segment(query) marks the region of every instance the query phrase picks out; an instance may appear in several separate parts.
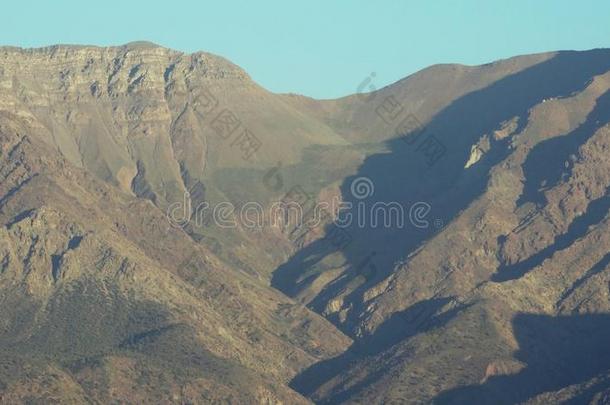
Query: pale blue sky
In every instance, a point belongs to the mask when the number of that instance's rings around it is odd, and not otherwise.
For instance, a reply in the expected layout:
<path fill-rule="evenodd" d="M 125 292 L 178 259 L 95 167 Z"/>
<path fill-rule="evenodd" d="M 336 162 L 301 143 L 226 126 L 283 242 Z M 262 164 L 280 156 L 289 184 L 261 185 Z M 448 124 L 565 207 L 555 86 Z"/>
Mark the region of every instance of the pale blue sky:
<path fill-rule="evenodd" d="M 104 0 L 95 4 L 81 0 L 32 1 L 22 0 L 3 3 L 0 18 L 0 44 L 28 47 L 64 43 L 114 45 L 139 40 L 146 40 L 187 52 L 204 50 L 225 56 L 248 71 L 257 82 L 274 92 L 295 92 L 319 98 L 332 98 L 354 93 L 364 78 L 375 72 L 374 85 L 379 88 L 431 64 L 450 62 L 478 64 L 519 54 L 564 49 L 587 49 L 610 46 L 610 1 L 528 0 L 401 1 L 309 0 L 300 3 L 276 0 L 246 1 L 177 1 L 150 2 Z"/>

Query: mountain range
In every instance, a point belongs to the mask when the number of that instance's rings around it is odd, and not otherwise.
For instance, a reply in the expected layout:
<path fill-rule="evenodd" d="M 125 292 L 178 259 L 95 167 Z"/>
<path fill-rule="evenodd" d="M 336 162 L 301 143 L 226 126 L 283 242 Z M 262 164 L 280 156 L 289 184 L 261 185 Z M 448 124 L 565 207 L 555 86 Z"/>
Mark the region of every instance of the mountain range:
<path fill-rule="evenodd" d="M 271 93 L 253 81 L 244 70 L 221 57 L 203 52 L 187 54 L 142 41 L 116 47 L 58 45 L 39 49 L 0 47 L 0 401 L 4 403 L 348 403 L 529 404 L 610 402 L 610 64 L 610 50 L 565 51 L 515 57 L 480 66 L 434 65 L 374 92 L 363 93 L 371 78 L 354 84 L 355 94 L 335 100 L 318 100 L 299 95 Z M 273 209 L 279 201 L 315 207 L 313 226 Z M 265 215 L 253 227 L 247 206 Z"/>

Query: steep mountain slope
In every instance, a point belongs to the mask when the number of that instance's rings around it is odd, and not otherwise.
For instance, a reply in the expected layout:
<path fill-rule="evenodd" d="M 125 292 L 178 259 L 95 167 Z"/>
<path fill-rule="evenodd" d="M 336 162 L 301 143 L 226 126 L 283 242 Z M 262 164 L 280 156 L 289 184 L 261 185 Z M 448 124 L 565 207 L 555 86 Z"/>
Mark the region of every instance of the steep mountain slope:
<path fill-rule="evenodd" d="M 610 107 L 607 100 L 610 88 L 610 52 L 596 51 L 578 54 L 565 53 L 462 98 L 434 117 L 427 127 L 447 146 L 446 156 L 428 171 L 423 182 L 410 175 L 421 171 L 408 171 L 417 157 L 396 141 L 391 154 L 369 158 L 358 174 L 372 178 L 379 201 L 414 201 L 423 197 L 433 208 L 430 219 L 439 214 L 446 226 L 424 234 L 392 228 L 353 230 L 352 236 L 361 238 L 359 258 L 363 247 L 378 254 L 373 258 L 376 271 L 363 278 L 356 258 L 320 295 L 326 294 L 319 309 L 360 339 L 344 356 L 313 367 L 294 381 L 292 386 L 320 401 L 389 402 L 393 400 L 436 401 L 440 403 L 515 403 L 570 385 L 578 386 L 606 371 L 610 364 L 605 344 L 608 307 L 609 245 L 608 235 L 609 187 Z M 470 145 L 479 145 L 486 140 L 485 152 L 468 168 Z M 406 195 L 395 190 L 394 184 L 405 184 Z M 387 257 L 399 259 L 393 269 Z M 589 391 L 591 399 L 597 391 Z"/>
<path fill-rule="evenodd" d="M 68 162 L 33 134 L 22 119 L 4 113 L 0 119 L 1 154 L 2 158 L 0 256 L 0 299 L 3 309 L 0 318 L 1 387 L 4 401 L 53 400 L 84 402 L 101 402 L 129 398 L 133 401 L 175 401 L 190 402 L 225 401 L 279 403 L 308 402 L 282 384 L 304 366 L 341 351 L 349 341 L 324 320 L 263 285 L 240 270 L 227 267 L 203 246 L 197 246 L 183 231 L 169 226 L 162 212 L 144 200 L 140 200 L 102 182 Z"/>

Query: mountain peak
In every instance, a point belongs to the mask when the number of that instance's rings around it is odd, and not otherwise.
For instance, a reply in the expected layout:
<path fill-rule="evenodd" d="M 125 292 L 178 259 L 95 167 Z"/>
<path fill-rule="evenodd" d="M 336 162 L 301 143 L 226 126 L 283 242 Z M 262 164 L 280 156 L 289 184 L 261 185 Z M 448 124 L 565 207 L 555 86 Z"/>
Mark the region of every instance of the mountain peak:
<path fill-rule="evenodd" d="M 144 40 L 137 40 L 139 41 L 134 41 L 124 44 L 122 47 L 133 49 L 137 49 L 156 48 L 164 48 L 169 49 L 153 42 Z"/>

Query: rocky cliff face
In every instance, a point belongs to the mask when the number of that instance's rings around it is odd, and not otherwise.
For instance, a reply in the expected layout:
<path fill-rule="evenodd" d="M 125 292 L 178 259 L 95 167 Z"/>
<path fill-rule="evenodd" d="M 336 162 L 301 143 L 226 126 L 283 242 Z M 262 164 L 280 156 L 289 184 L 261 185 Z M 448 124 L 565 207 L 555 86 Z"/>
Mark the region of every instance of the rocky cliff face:
<path fill-rule="evenodd" d="M 326 101 L 268 93 L 227 60 L 205 53 L 187 55 L 144 42 L 109 48 L 61 46 L 32 50 L 0 49 L 0 299 L 7 310 L 0 315 L 0 390 L 7 401 L 18 402 L 30 398 L 104 402 L 128 398 L 134 401 L 301 403 L 374 402 L 502 403 L 603 400 L 607 394 L 608 352 L 605 345 L 610 273 L 608 229 L 610 51 L 548 53 L 514 58 L 479 67 L 448 65 L 431 67 L 374 93 Z M 344 244 L 331 243 L 337 235 L 337 212 L 328 212 L 324 224 L 301 235 L 290 224 L 265 222 L 255 230 L 240 223 L 230 229 L 196 221 L 198 203 L 231 202 L 236 208 L 253 201 L 265 208 L 296 191 L 310 203 L 339 199 L 355 206 L 396 203 L 405 209 L 405 226 L 352 225 L 342 228 Z M 166 212 L 176 204 L 187 208 L 179 228 L 167 221 Z M 409 217 L 410 207 L 425 203 L 429 210 L 422 218 Z M 364 198 L 353 182 L 364 179 L 369 185 Z"/>
<path fill-rule="evenodd" d="M 56 46 L 37 50 L 3 49 L 0 62 L 2 66 L 0 86 L 3 110 L 20 115 L 40 131 L 45 140 L 57 148 L 74 166 L 86 168 L 101 178 L 118 186 L 123 190 L 164 203 L 178 199 L 185 189 L 180 170 L 195 180 L 202 178 L 207 146 L 205 139 L 197 128 L 198 115 L 205 116 L 209 112 L 202 110 L 201 89 L 210 82 L 227 84 L 229 88 L 255 86 L 242 70 L 221 58 L 202 53 L 187 55 L 145 43 L 137 43 L 115 48 L 75 47 Z M 188 137 L 188 147 L 184 143 L 184 137 Z"/>

